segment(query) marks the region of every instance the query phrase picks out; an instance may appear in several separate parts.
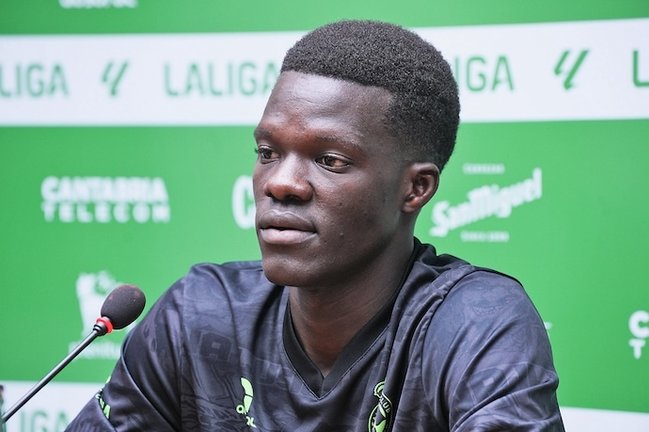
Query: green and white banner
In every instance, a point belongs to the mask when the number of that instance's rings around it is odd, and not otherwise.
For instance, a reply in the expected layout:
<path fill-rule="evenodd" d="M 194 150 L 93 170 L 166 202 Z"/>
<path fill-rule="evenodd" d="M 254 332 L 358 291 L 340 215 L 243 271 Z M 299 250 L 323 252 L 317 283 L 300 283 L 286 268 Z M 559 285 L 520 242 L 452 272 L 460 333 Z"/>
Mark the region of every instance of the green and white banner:
<path fill-rule="evenodd" d="M 284 52 L 303 34 L 298 32 L 236 34 L 11 36 L 2 38 L 0 80 L 0 125 L 251 125 L 258 121 L 267 96 L 277 77 Z M 470 122 L 623 119 L 647 118 L 649 106 L 642 96 L 649 84 L 649 18 L 626 20 L 416 29 L 422 36 L 436 45 L 451 63 L 462 93 L 462 120 Z"/>
<path fill-rule="evenodd" d="M 195 262 L 260 258 L 255 235 L 251 174 L 255 158 L 252 132 L 279 71 L 284 52 L 307 30 L 338 18 L 371 18 L 391 21 L 411 28 L 438 47 L 449 61 L 460 86 L 463 118 L 455 153 L 443 174 L 439 193 L 420 215 L 415 234 L 439 250 L 516 276 L 525 286 L 546 323 L 561 380 L 559 398 L 568 431 L 649 431 L 649 290 L 643 274 L 649 230 L 648 174 L 649 148 L 649 4 L 645 0 L 597 1 L 582 5 L 551 0 L 538 6 L 513 0 L 449 2 L 416 0 L 400 2 L 347 2 L 339 0 L 311 5 L 289 0 L 280 6 L 263 2 L 148 0 L 5 0 L 0 6 L 0 272 L 0 384 L 4 385 L 4 409 L 8 408 L 85 336 L 105 296 L 120 283 L 138 284 L 147 294 L 148 306 Z M 8 432 L 60 432 L 105 380 L 115 363 L 125 332 L 116 332 L 95 342 L 6 425 Z"/>

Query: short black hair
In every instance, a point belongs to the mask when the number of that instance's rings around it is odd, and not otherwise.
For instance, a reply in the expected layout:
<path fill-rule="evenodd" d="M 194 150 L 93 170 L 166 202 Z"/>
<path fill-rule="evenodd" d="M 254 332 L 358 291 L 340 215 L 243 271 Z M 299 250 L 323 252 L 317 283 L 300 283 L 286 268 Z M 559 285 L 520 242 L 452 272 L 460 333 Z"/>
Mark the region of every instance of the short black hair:
<path fill-rule="evenodd" d="M 320 27 L 307 34 L 288 51 L 283 62 L 281 71 L 293 71 L 330 77 L 387 89 L 392 95 L 392 101 L 386 112 L 386 126 L 402 145 L 401 149 L 409 159 L 433 161 L 441 171 L 453 152 L 458 128 L 460 107 L 457 86 L 450 67 L 436 48 L 415 33 L 400 26 L 384 22 L 364 20 L 343 20 Z"/>

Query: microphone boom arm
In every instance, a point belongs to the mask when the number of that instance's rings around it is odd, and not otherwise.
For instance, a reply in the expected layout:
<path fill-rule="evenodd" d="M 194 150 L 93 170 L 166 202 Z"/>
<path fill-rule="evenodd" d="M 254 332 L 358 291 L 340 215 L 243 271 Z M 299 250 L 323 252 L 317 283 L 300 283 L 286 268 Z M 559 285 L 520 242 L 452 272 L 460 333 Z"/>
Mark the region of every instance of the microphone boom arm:
<path fill-rule="evenodd" d="M 115 329 L 122 329 L 134 322 L 144 309 L 146 299 L 143 292 L 138 288 L 132 285 L 123 285 L 116 288 L 108 295 L 101 308 L 100 316 L 96 321 L 90 334 L 78 345 L 53 369 L 43 378 L 25 395 L 4 414 L 0 420 L 0 426 L 4 425 L 14 414 L 76 357 L 91 343 L 98 337 L 111 332 Z"/>
<path fill-rule="evenodd" d="M 49 382 L 90 344 L 98 337 L 109 333 L 112 329 L 110 321 L 102 317 L 98 319 L 91 333 L 82 341 L 53 369 L 35 385 L 3 415 L 0 425 L 4 424 L 25 404 L 42 388 Z M 106 322 L 108 322 L 108 327 Z"/>

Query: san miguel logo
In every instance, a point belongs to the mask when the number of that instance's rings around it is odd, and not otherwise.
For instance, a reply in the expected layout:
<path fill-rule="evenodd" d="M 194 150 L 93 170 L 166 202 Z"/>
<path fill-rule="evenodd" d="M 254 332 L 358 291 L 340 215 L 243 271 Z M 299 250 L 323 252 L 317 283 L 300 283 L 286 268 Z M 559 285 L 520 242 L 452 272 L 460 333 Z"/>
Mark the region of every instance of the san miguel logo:
<path fill-rule="evenodd" d="M 385 382 L 383 381 L 375 385 L 373 393 L 379 399 L 377 404 L 369 415 L 368 432 L 382 432 L 386 431 L 390 422 L 392 413 L 392 403 L 383 392 Z"/>
<path fill-rule="evenodd" d="M 541 168 L 534 168 L 531 177 L 510 185 L 502 187 L 494 184 L 481 186 L 468 191 L 466 201 L 455 204 L 445 201 L 437 202 L 433 207 L 431 217 L 434 225 L 429 232 L 432 237 L 446 237 L 449 232 L 491 217 L 509 218 L 515 208 L 542 198 L 542 172 Z"/>
<path fill-rule="evenodd" d="M 167 223 L 171 220 L 169 200 L 166 185 L 162 178 L 136 177 L 61 177 L 49 176 L 44 179 L 41 185 L 42 204 L 41 209 L 46 222 L 81 223 L 126 223 L 132 221 L 139 223 Z"/>

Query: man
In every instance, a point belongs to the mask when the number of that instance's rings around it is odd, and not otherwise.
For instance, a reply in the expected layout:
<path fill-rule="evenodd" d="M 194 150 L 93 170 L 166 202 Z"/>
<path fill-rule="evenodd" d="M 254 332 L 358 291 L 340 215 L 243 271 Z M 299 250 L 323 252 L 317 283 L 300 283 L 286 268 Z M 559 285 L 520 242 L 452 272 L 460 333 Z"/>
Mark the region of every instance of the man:
<path fill-rule="evenodd" d="M 382 22 L 344 21 L 319 28 L 304 37 L 286 55 L 279 78 L 255 133 L 258 157 L 253 179 L 257 210 L 256 225 L 263 261 L 196 266 L 161 298 L 140 325 L 130 333 L 121 358 L 105 388 L 83 410 L 68 430 L 183 431 L 542 431 L 563 430 L 555 394 L 558 383 L 542 321 L 518 281 L 447 255 L 437 255 L 432 245 L 423 245 L 412 236 L 417 215 L 437 190 L 439 174 L 452 152 L 459 118 L 458 92 L 449 67 L 437 50 L 412 32 Z"/>

